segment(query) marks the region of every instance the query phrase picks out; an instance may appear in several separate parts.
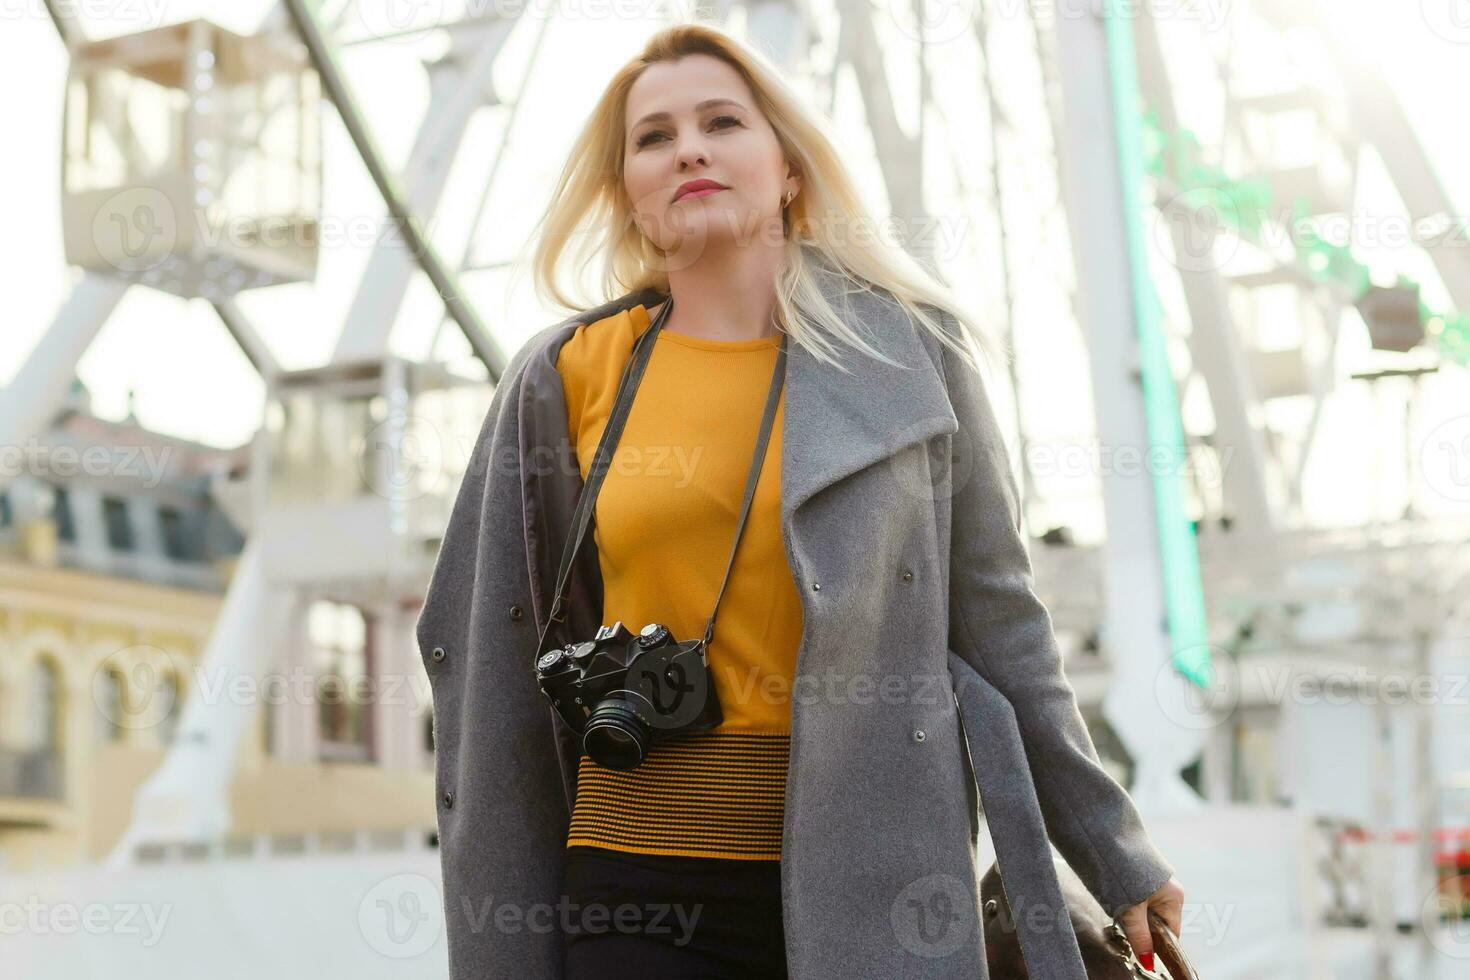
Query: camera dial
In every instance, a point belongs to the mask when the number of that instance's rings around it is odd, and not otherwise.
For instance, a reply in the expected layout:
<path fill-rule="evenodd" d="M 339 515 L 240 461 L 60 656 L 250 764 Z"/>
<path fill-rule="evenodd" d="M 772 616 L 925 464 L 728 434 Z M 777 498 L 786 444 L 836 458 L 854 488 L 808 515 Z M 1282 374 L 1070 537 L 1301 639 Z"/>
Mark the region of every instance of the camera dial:
<path fill-rule="evenodd" d="M 649 649 L 659 645 L 672 636 L 671 631 L 662 624 L 650 623 L 641 630 L 637 642 L 640 648 Z"/>

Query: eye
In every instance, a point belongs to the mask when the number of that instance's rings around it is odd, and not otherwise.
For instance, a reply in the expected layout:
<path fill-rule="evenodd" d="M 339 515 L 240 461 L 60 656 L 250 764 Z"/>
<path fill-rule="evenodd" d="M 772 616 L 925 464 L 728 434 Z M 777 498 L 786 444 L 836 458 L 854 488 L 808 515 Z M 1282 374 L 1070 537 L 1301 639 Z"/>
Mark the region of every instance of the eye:
<path fill-rule="evenodd" d="M 651 130 L 642 135 L 635 144 L 636 148 L 641 148 L 653 142 L 656 137 L 666 136 L 661 130 Z M 742 124 L 738 118 L 730 115 L 722 115 L 712 120 L 711 126 L 718 128 L 727 128 L 721 124 L 728 123 L 738 126 Z"/>

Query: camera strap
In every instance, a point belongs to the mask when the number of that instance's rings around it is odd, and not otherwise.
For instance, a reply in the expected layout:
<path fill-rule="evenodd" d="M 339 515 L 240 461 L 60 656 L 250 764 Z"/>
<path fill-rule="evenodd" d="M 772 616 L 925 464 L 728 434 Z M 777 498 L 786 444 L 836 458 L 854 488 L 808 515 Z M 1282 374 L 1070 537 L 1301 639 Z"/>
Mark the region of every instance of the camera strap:
<path fill-rule="evenodd" d="M 565 546 L 558 573 L 555 597 L 547 622 L 542 629 L 533 663 L 541 657 L 552 623 L 565 621 L 564 609 L 572 566 L 592 518 L 596 498 L 631 410 L 632 402 L 652 354 L 656 338 L 673 307 L 671 295 L 657 317 L 636 343 L 633 353 L 622 374 L 617 395 L 577 504 L 568 541 Z M 706 651 L 712 638 L 716 614 L 727 585 L 760 474 L 783 385 L 786 361 L 786 335 L 782 332 L 764 412 L 730 556 L 715 604 L 709 618 L 703 641 Z"/>

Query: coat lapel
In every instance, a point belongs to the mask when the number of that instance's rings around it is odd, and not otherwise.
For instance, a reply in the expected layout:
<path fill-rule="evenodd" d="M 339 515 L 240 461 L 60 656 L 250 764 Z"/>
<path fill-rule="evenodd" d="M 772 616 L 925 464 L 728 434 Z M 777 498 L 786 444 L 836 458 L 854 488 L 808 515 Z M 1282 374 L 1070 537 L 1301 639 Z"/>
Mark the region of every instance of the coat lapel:
<path fill-rule="evenodd" d="M 908 322 L 900 306 L 885 294 L 863 293 L 846 305 L 830 292 L 827 297 L 869 344 L 902 367 L 891 366 L 852 348 L 840 349 L 841 368 L 825 364 L 799 345 L 789 344 L 783 431 L 782 518 L 789 523 L 803 506 L 827 488 L 917 442 L 959 429 L 943 381 L 915 326 Z"/>

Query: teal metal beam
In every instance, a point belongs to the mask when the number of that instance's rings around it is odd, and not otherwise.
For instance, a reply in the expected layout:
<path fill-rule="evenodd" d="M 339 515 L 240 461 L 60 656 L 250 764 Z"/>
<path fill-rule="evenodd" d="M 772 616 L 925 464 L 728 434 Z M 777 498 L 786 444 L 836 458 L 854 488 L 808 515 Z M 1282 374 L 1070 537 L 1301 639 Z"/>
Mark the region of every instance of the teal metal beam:
<path fill-rule="evenodd" d="M 1143 225 L 1144 139 L 1132 19 L 1123 0 L 1108 0 L 1104 16 L 1111 91 L 1122 184 L 1121 191 L 1139 350 L 1142 389 L 1150 445 L 1148 457 L 1153 480 L 1156 521 L 1161 552 L 1168 630 L 1173 645 L 1173 665 L 1196 685 L 1208 688 L 1213 678 L 1203 589 L 1194 529 L 1185 507 L 1183 483 L 1187 458 L 1180 408 L 1164 335 L 1162 309 L 1150 276 L 1150 257 Z"/>

